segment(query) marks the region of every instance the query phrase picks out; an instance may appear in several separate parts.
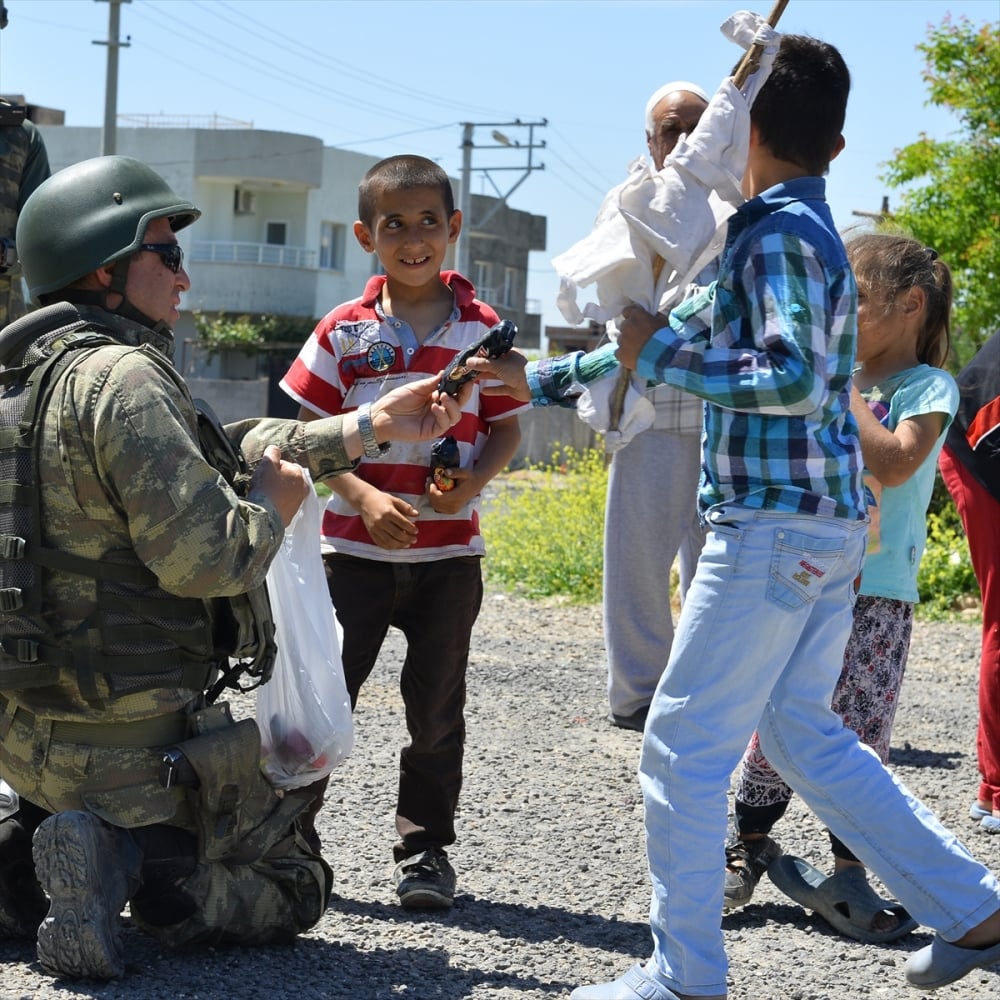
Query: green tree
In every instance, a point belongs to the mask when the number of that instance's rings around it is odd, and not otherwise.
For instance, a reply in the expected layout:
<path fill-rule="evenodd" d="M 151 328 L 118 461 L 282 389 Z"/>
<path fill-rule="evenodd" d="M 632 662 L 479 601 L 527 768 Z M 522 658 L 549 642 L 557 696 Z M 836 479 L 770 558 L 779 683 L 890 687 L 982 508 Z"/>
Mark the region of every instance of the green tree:
<path fill-rule="evenodd" d="M 928 104 L 947 108 L 956 115 L 961 125 L 955 138 L 941 142 L 924 135 L 897 152 L 883 179 L 893 187 L 905 187 L 901 206 L 892 219 L 937 252 L 951 267 L 955 281 L 954 337 L 955 363 L 961 366 L 1000 324 L 1000 21 L 977 26 L 964 17 L 956 22 L 947 17 L 942 24 L 929 28 L 928 40 L 917 47 L 927 57 L 924 78 L 930 89 Z"/>

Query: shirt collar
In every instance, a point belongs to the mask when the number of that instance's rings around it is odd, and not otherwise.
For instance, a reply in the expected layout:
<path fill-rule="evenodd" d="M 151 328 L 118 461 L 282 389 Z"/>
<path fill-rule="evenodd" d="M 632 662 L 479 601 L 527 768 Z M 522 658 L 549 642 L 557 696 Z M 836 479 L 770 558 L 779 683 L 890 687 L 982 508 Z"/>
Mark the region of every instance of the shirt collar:
<path fill-rule="evenodd" d="M 743 226 L 751 224 L 756 220 L 796 201 L 815 200 L 825 200 L 825 177 L 804 176 L 777 184 L 739 206 L 736 211 L 738 216 L 743 216 Z"/>
<path fill-rule="evenodd" d="M 739 206 L 729 221 L 723 257 L 727 257 L 738 237 L 757 221 L 797 201 L 816 200 L 825 201 L 825 178 L 813 176 L 804 176 L 775 185 Z"/>
<path fill-rule="evenodd" d="M 472 282 L 457 271 L 441 271 L 441 280 L 453 291 L 456 309 L 462 310 L 473 302 L 475 297 L 475 290 Z M 386 282 L 386 275 L 380 274 L 370 278 L 365 287 L 361 300 L 362 305 L 369 308 L 375 308 L 382 289 Z"/>

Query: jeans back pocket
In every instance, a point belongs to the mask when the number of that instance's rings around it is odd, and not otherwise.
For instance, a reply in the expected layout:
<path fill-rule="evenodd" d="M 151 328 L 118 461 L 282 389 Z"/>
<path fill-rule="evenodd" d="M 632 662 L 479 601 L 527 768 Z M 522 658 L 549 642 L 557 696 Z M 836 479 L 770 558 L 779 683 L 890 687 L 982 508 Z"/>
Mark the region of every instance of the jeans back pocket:
<path fill-rule="evenodd" d="M 842 537 L 826 539 L 780 528 L 775 534 L 768 589 L 768 599 L 789 610 L 797 610 L 814 601 L 824 587 L 829 573 L 844 555 L 845 541 Z"/>

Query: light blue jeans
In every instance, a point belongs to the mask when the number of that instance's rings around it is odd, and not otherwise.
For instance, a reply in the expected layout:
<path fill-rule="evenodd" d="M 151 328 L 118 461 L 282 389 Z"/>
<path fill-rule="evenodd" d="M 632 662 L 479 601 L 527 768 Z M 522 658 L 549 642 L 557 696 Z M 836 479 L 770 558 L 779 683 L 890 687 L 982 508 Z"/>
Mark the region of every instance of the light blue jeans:
<path fill-rule="evenodd" d="M 669 662 L 653 698 L 643 742 L 639 775 L 644 797 L 647 852 L 653 889 L 650 919 L 654 948 L 646 973 L 675 991 L 696 995 L 725 995 L 727 965 L 721 924 L 728 782 L 756 727 L 766 756 L 805 803 L 883 882 L 916 919 L 954 941 L 1000 907 L 1000 884 L 937 819 L 908 793 L 830 707 L 852 621 L 854 583 L 862 562 L 867 525 L 842 519 L 719 506 L 707 512 L 708 537 L 682 610 Z"/>

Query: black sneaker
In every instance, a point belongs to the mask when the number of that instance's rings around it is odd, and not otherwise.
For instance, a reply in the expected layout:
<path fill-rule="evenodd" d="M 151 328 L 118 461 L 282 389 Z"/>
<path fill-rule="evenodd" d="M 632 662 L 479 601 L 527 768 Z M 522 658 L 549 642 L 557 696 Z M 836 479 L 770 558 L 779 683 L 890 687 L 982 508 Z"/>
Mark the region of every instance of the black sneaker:
<path fill-rule="evenodd" d="M 613 713 L 609 713 L 608 719 L 611 724 L 618 728 L 636 731 L 640 733 L 644 731 L 645 725 L 649 710 L 648 704 L 630 715 L 618 715 Z"/>
<path fill-rule="evenodd" d="M 414 909 L 447 909 L 453 905 L 456 875 L 444 852 L 437 850 L 428 850 L 405 859 L 396 865 L 394 879 L 397 894 L 403 907 Z"/>
<path fill-rule="evenodd" d="M 140 884 L 141 853 L 129 832 L 103 822 L 95 815 L 82 811 L 67 811 L 50 816 L 36 830 L 33 842 L 33 855 L 38 879 L 50 899 L 49 912 L 38 929 L 37 950 L 39 962 L 56 975 L 74 978 L 113 979 L 124 975 L 120 915 L 125 904 Z"/>
<path fill-rule="evenodd" d="M 771 863 L 782 855 L 782 848 L 773 840 L 766 836 L 756 840 L 738 840 L 726 847 L 726 867 L 723 905 L 726 910 L 740 907 L 749 902 L 760 879 Z"/>

